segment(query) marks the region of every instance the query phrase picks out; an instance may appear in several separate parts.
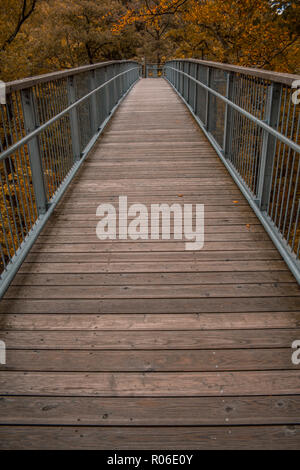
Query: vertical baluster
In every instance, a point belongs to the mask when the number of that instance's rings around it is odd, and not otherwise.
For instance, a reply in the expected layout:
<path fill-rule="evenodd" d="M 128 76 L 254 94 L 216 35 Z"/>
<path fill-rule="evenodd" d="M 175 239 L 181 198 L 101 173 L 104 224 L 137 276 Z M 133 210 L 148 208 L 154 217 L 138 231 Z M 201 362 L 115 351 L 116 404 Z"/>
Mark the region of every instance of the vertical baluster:
<path fill-rule="evenodd" d="M 69 113 L 72 144 L 74 162 L 80 160 L 81 156 L 81 150 L 80 137 L 79 126 L 78 111 L 75 107 Z M 69 105 L 73 104 L 76 100 L 76 96 L 75 81 L 74 76 L 70 76 L 67 81 L 68 97 L 68 101 Z"/>
<path fill-rule="evenodd" d="M 228 158 L 228 156 L 231 150 L 231 144 L 230 137 L 231 133 L 232 115 L 232 109 L 230 105 L 226 104 L 225 112 L 224 125 L 223 148 L 223 150 L 225 158 Z M 233 79 L 233 72 L 227 72 L 226 91 L 226 98 L 232 101 Z"/>
<path fill-rule="evenodd" d="M 110 108 L 109 89 L 109 85 L 105 85 L 103 88 L 103 92 L 104 108 L 104 120 L 107 118 L 110 112 Z M 106 66 L 103 70 L 103 83 L 105 84 L 109 78 L 108 69 Z"/>
<path fill-rule="evenodd" d="M 112 83 L 113 86 L 112 87 L 113 90 L 112 95 L 113 96 L 111 109 L 115 106 L 117 101 L 118 91 L 117 83 L 118 79 L 114 79 Z M 112 67 L 112 77 L 116 76 L 118 73 L 118 64 L 114 64 Z"/>
<path fill-rule="evenodd" d="M 92 135 L 94 135 L 97 133 L 99 126 L 99 120 L 97 102 L 96 93 L 94 93 L 91 97 L 89 101 L 89 105 L 90 121 L 91 125 Z M 95 90 L 96 86 L 96 81 L 95 70 L 93 70 L 89 72 L 89 87 L 90 91 L 91 91 Z"/>
<path fill-rule="evenodd" d="M 210 127 L 209 123 L 211 108 L 210 110 L 211 103 L 211 99 L 210 94 L 208 90 L 206 90 L 206 97 L 205 101 L 206 103 L 206 107 L 205 116 L 206 114 L 205 122 L 205 126 L 208 132 L 210 131 Z M 207 70 L 206 83 L 206 84 L 209 88 L 211 84 L 211 70 L 208 66 Z"/>
<path fill-rule="evenodd" d="M 38 213 L 40 215 L 44 214 L 47 210 L 47 200 L 44 177 L 41 159 L 40 147 L 38 137 L 34 137 L 28 144 L 29 159 L 31 168 L 32 180 Z M 37 118 L 35 109 L 32 88 L 21 90 L 22 110 L 23 108 L 24 123 L 27 134 L 35 130 L 39 125 Z"/>
<path fill-rule="evenodd" d="M 180 95 L 183 96 L 184 92 L 184 76 L 181 72 L 180 74 L 180 78 L 181 76 L 180 83 Z M 184 62 L 180 62 L 180 70 L 183 71 L 184 71 Z"/>
<path fill-rule="evenodd" d="M 194 83 L 194 88 L 193 105 L 193 109 L 195 114 L 197 115 L 197 101 L 198 89 L 198 85 L 195 81 Z M 194 66 L 194 73 L 193 75 L 196 80 L 199 80 L 198 75 L 198 71 L 199 69 L 198 64 L 195 63 Z"/>
<path fill-rule="evenodd" d="M 185 65 L 185 72 L 187 73 L 188 77 L 186 77 L 186 87 L 185 98 L 188 104 L 190 104 L 190 97 L 191 81 L 189 77 L 191 74 L 191 64 L 188 62 L 186 62 Z"/>
<path fill-rule="evenodd" d="M 261 210 L 265 211 L 268 204 L 272 181 L 272 175 L 273 161 L 275 156 L 276 144 L 276 138 L 268 133 L 267 131 L 263 131 L 263 138 L 262 153 L 260 161 L 259 176 L 257 198 L 257 202 Z M 281 96 L 282 85 L 273 82 L 268 88 L 268 93 L 265 114 L 265 120 L 272 128 L 277 128 L 280 110 Z"/>

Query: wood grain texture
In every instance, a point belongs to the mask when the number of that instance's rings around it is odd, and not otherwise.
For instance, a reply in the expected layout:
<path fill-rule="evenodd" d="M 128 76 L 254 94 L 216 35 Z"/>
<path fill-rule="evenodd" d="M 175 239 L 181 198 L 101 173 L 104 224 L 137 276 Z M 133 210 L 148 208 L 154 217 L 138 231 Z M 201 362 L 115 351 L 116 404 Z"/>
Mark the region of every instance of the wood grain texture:
<path fill-rule="evenodd" d="M 140 371 L 144 372 L 197 371 L 195 372 L 212 371 L 276 370 L 287 369 L 298 369 L 291 361 L 291 353 L 290 348 L 273 349 L 244 349 L 188 350 L 133 350 L 127 351 L 111 350 L 107 351 L 64 350 L 63 355 L 65 360 L 61 361 L 61 350 L 10 350 L 7 362 L 3 369 L 14 371 L 33 371 L 80 372 L 84 371 L 97 372 L 136 372 Z"/>
<path fill-rule="evenodd" d="M 160 285 L 207 285 L 216 284 L 220 285 L 235 284 L 277 283 L 295 282 L 292 275 L 285 271 L 244 272 L 235 273 L 231 271 L 226 273 L 214 272 L 199 273 L 195 272 L 191 273 L 143 273 L 139 274 L 131 273 L 117 274 L 119 273 L 106 273 L 90 274 L 86 273 L 76 274 L 32 274 L 28 276 L 25 274 L 17 274 L 13 282 L 14 286 L 94 286 L 126 286 L 149 285 L 153 286 Z"/>
<path fill-rule="evenodd" d="M 2 330 L 2 335 L 8 349 L 58 349 L 62 350 L 69 349 L 107 349 L 111 350 L 136 349 L 215 349 L 252 348 L 289 348 L 294 340 L 300 336 L 300 329 L 281 329 L 247 330 L 212 330 L 200 331 L 196 330 L 164 331 L 149 330 L 145 331 L 81 331 L 28 331 Z"/>
<path fill-rule="evenodd" d="M 210 372 L 193 372 L 155 372 L 139 373 L 131 372 L 123 373 L 73 372 L 22 372 L 8 371 L 0 372 L 1 391 L 2 395 L 37 395 L 60 396 L 125 396 L 129 397 L 156 396 L 222 396 L 257 395 L 257 390 L 263 395 L 293 395 L 298 394 L 300 383 L 300 370 L 285 370 L 283 371 Z"/>
<path fill-rule="evenodd" d="M 232 298 L 171 299 L 87 299 L 18 299 L 14 300 L 6 299 L 1 302 L 0 307 L 0 313 L 37 313 L 52 314 L 56 313 L 67 314 L 71 313 L 82 314 L 130 314 L 134 313 L 145 314 L 159 313 L 163 315 L 169 313 L 200 313 L 269 312 L 271 311 L 278 312 L 282 311 L 299 312 L 299 297 L 257 297 L 239 298 L 231 297 Z"/>
<path fill-rule="evenodd" d="M 159 285 L 151 286 L 147 285 L 133 286 L 129 285 L 115 286 L 101 286 L 98 288 L 94 286 L 37 286 L 11 287 L 6 295 L 7 299 L 27 298 L 34 299 L 43 299 L 47 297 L 49 299 L 112 299 L 126 299 L 130 298 L 137 299 L 141 298 L 146 299 L 173 298 L 188 299 L 192 298 L 233 297 L 286 297 L 288 286 L 290 295 L 299 297 L 300 293 L 298 286 L 284 283 L 269 283 L 261 284 L 255 283 L 253 284 L 233 284 L 219 286 L 219 284 L 199 285 L 169 285 L 165 286 Z"/>
<path fill-rule="evenodd" d="M 0 430 L 0 449 L 5 450 L 9 449 L 24 450 L 36 449 L 53 450 L 105 450 L 109 449 L 116 450 L 136 449 L 151 450 L 155 449 L 166 450 L 208 450 L 299 450 L 300 426 L 296 425 L 283 425 L 281 426 L 240 426 L 234 427 L 230 426 L 216 427 L 140 427 L 136 428 L 124 427 L 64 427 L 58 426 L 44 427 L 3 426 Z"/>
<path fill-rule="evenodd" d="M 299 288 L 262 226 L 212 148 L 180 100 L 162 79 L 145 79 L 137 84 L 116 113 L 51 217 L 0 304 L 0 339 L 7 343 L 7 363 L 0 366 L 0 449 L 300 449 L 300 368 L 291 362 L 292 342 L 300 337 L 300 307 Z M 171 223 L 171 240 L 121 240 L 100 241 L 96 238 L 97 208 L 103 201 L 117 206 L 119 195 L 128 195 L 128 204 L 143 203 L 149 209 L 151 204 L 205 204 L 205 245 L 202 251 L 187 252 L 184 241 L 174 241 Z"/>
<path fill-rule="evenodd" d="M 220 330 L 279 329 L 300 329 L 300 311 L 290 312 L 284 312 L 210 313 L 158 314 L 70 314 L 58 314 L 54 313 L 46 315 L 42 314 L 13 314 L 9 313 L 1 315 L 0 322 L 2 330 L 20 331 L 24 330 L 31 331 L 82 331 L 86 330 L 97 331 L 143 331 L 147 330 L 160 331 L 167 331 Z"/>
<path fill-rule="evenodd" d="M 149 398 L 121 397 L 73 397 L 71 401 L 69 397 L 42 397 L 10 396 L 0 397 L 0 424 L 13 425 L 67 425 L 82 426 L 86 425 L 111 426 L 190 426 L 253 425 L 259 425 L 284 424 L 300 420 L 300 395 L 281 395 L 283 396 L 229 397 L 173 397 L 161 398 L 153 397 Z"/>

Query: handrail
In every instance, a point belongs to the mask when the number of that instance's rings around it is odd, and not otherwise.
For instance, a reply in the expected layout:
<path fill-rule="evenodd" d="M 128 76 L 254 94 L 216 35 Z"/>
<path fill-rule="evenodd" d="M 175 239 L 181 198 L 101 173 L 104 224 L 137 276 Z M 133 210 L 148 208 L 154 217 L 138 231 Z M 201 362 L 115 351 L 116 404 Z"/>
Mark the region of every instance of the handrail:
<path fill-rule="evenodd" d="M 89 65 L 81 66 L 63 70 L 35 76 L 13 81 L 6 83 L 6 89 L 8 93 L 22 89 L 28 88 L 38 84 L 60 79 L 90 71 L 99 69 L 107 67 L 111 65 L 122 64 L 136 64 L 136 61 L 128 60 L 120 60 L 118 61 L 110 61 L 97 63 Z"/>
<path fill-rule="evenodd" d="M 121 102 L 139 78 L 141 69 L 139 63 L 132 61 L 116 61 L 81 67 L 9 83 L 6 88 L 7 94 L 7 105 L 0 105 L 0 226 L 2 230 L 0 234 L 0 297 L 3 295 L 50 216 L 99 136 Z"/>
<path fill-rule="evenodd" d="M 230 71 L 241 74 L 249 76 L 253 76 L 259 78 L 269 80 L 273 82 L 284 84 L 290 86 L 291 86 L 294 80 L 300 80 L 300 75 L 281 72 L 270 71 L 256 68 L 239 66 L 231 64 L 226 64 L 218 62 L 202 60 L 194 59 L 176 59 L 176 62 L 186 62 L 198 64 L 212 68 L 220 69 L 224 71 Z"/>
<path fill-rule="evenodd" d="M 300 122 L 299 107 L 292 99 L 293 93 L 292 84 L 300 76 L 258 70 L 205 61 L 178 59 L 166 63 L 164 69 L 165 77 L 183 100 L 216 150 L 219 156 L 260 220 L 297 280 L 300 284 L 300 155 L 299 134 Z"/>

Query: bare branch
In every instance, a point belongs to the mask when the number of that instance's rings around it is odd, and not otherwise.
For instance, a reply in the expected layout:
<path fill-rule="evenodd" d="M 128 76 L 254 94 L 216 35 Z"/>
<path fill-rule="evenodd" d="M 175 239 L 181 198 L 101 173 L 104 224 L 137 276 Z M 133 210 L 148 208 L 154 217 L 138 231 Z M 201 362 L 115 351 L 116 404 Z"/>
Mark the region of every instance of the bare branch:
<path fill-rule="evenodd" d="M 32 0 L 32 2 L 30 5 L 28 11 L 27 8 L 27 0 L 23 0 L 22 9 L 17 23 L 14 30 L 10 35 L 4 42 L 0 48 L 1 53 L 2 52 L 11 44 L 18 34 L 19 33 L 22 26 L 30 16 L 31 16 L 35 9 L 38 0 Z"/>

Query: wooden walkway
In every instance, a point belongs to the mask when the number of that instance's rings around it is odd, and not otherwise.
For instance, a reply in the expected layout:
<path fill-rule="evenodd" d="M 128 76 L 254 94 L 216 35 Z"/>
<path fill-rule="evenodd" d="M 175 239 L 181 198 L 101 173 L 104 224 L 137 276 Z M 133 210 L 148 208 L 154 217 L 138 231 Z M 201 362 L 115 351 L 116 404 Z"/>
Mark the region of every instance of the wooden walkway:
<path fill-rule="evenodd" d="M 32 250 L 0 305 L 2 337 L 7 344 L 7 365 L 0 367 L 0 449 L 293 449 L 300 448 L 300 367 L 291 364 L 292 342 L 300 338 L 300 306 L 299 289 L 282 259 L 228 173 L 180 100 L 166 82 L 160 79 L 147 79 L 139 82 L 123 103 Z M 205 203 L 205 246 L 202 251 L 186 252 L 183 241 L 124 241 L 100 242 L 96 237 L 96 207 L 103 202 L 118 203 L 118 195 L 128 195 L 129 203 Z"/>

